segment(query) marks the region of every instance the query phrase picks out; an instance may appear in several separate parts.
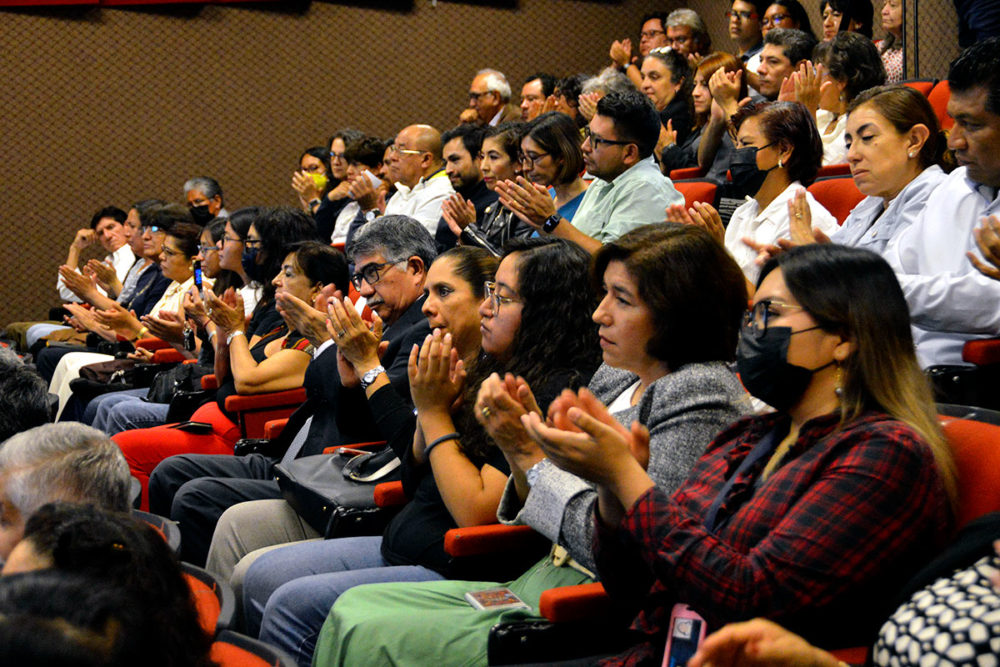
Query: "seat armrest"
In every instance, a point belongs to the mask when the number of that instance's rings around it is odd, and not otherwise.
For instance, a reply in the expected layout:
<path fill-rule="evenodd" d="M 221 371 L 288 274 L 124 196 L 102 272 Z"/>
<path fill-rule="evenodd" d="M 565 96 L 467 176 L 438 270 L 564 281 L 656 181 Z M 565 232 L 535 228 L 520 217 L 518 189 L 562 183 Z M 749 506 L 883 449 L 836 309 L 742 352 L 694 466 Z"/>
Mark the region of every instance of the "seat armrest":
<path fill-rule="evenodd" d="M 401 481 L 394 481 L 377 484 L 374 489 L 374 502 L 377 507 L 387 507 L 400 506 L 406 504 L 408 500 L 403 491 L 403 486 Z"/>
<path fill-rule="evenodd" d="M 553 588 L 542 592 L 539 603 L 539 613 L 552 622 L 569 622 L 589 620 L 610 615 L 612 610 L 611 600 L 600 582 Z"/>
<path fill-rule="evenodd" d="M 273 440 L 279 436 L 289 421 L 287 417 L 282 419 L 277 419 L 266 422 L 264 426 L 265 438 L 269 440 Z"/>
<path fill-rule="evenodd" d="M 219 385 L 217 378 L 214 374 L 209 374 L 201 377 L 201 385 L 202 389 L 207 390 L 213 390 L 218 389 Z"/>
<path fill-rule="evenodd" d="M 156 350 L 153 355 L 152 360 L 153 363 L 183 363 L 186 359 L 185 357 L 181 352 L 171 347 Z"/>
<path fill-rule="evenodd" d="M 452 529 L 446 532 L 444 540 L 444 549 L 451 557 L 462 557 L 482 555 L 505 551 L 519 551 L 532 546 L 540 539 L 546 539 L 529 526 L 508 526 L 501 523 Z"/>
<path fill-rule="evenodd" d="M 306 400 L 306 391 L 302 387 L 289 390 L 256 395 L 233 395 L 226 398 L 225 406 L 227 411 L 235 413 L 252 410 L 257 410 L 280 406 L 300 404 Z"/>
<path fill-rule="evenodd" d="M 862 665 L 867 664 L 868 660 L 869 646 L 862 646 L 856 647 L 831 650 L 830 653 L 838 660 L 849 665 Z"/>
<path fill-rule="evenodd" d="M 158 350 L 170 348 L 170 344 L 158 338 L 151 337 L 149 338 L 145 338 L 139 339 L 134 342 L 134 347 L 145 349 L 154 352 Z"/>
<path fill-rule="evenodd" d="M 1000 339 L 968 340 L 963 347 L 962 357 L 964 361 L 980 366 L 985 366 L 1000 363 Z"/>

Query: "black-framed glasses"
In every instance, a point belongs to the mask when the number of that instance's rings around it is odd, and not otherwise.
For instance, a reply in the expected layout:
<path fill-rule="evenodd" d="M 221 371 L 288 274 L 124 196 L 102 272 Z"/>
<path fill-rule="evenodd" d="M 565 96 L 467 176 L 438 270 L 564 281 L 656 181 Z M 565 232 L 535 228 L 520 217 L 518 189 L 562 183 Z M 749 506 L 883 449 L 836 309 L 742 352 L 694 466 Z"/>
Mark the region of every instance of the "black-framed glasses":
<path fill-rule="evenodd" d="M 765 17 L 761 20 L 761 26 L 763 27 L 772 26 L 776 28 L 780 27 L 780 23 L 785 20 L 791 18 L 791 16 L 787 14 L 776 14 L 769 18 Z"/>
<path fill-rule="evenodd" d="M 730 10 L 725 13 L 726 18 L 730 20 L 734 17 L 737 17 L 741 20 L 751 20 L 758 17 L 757 13 L 753 11 L 734 10 Z"/>
<path fill-rule="evenodd" d="M 371 263 L 367 264 L 351 276 L 351 281 L 355 288 L 360 290 L 363 282 L 366 282 L 372 286 L 378 283 L 385 275 L 383 269 L 397 264 L 404 260 L 396 260 L 394 261 L 388 261 L 381 263 Z"/>
<path fill-rule="evenodd" d="M 649 31 L 644 31 L 640 33 L 640 37 L 647 39 L 652 39 L 661 34 L 666 34 L 666 30 L 647 30 Z"/>
<path fill-rule="evenodd" d="M 782 316 L 789 310 L 804 310 L 804 307 L 797 305 L 787 304 L 774 299 L 763 299 L 751 307 L 745 314 L 743 323 L 744 327 L 748 328 L 756 332 L 761 333 L 766 332 L 768 325 L 771 320 Z"/>
<path fill-rule="evenodd" d="M 538 153 L 526 152 L 528 153 L 518 152 L 518 158 L 519 162 L 530 167 L 543 158 L 550 155 L 550 153 L 544 152 Z"/>
<path fill-rule="evenodd" d="M 228 243 L 244 243 L 243 239 L 226 235 L 222 237 L 223 244 Z"/>
<path fill-rule="evenodd" d="M 584 140 L 590 140 L 592 148 L 596 150 L 599 149 L 602 144 L 611 145 L 620 145 L 622 146 L 636 143 L 633 141 L 611 140 L 600 137 L 592 132 L 588 126 L 583 129 Z"/>
<path fill-rule="evenodd" d="M 484 284 L 484 299 L 490 301 L 495 313 L 499 311 L 501 305 L 511 303 L 520 302 L 519 299 L 512 297 L 505 297 L 500 295 L 497 290 L 497 284 L 493 281 L 486 281 Z"/>
<path fill-rule="evenodd" d="M 214 244 L 210 245 L 199 245 L 198 248 L 199 253 L 203 256 L 211 252 L 218 252 L 218 246 Z"/>
<path fill-rule="evenodd" d="M 246 249 L 260 249 L 262 246 L 262 240 L 258 239 L 254 239 L 246 238 L 243 242 Z"/>

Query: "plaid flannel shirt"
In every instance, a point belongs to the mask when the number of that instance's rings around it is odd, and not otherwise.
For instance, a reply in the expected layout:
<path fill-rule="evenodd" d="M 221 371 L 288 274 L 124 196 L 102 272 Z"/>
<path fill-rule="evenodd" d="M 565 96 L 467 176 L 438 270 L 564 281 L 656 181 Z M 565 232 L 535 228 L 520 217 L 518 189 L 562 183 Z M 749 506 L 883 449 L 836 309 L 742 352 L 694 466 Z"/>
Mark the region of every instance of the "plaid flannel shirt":
<path fill-rule="evenodd" d="M 620 525 L 610 529 L 597 520 L 595 551 L 600 578 L 613 598 L 632 601 L 640 610 L 631 627 L 643 642 L 623 655 L 602 664 L 652 664 L 663 651 L 671 606 L 682 601 L 706 618 L 710 630 L 731 622 L 764 615 L 821 645 L 842 647 L 868 643 L 891 610 L 885 607 L 909 576 L 943 546 L 951 531 L 951 512 L 929 448 L 911 428 L 881 413 L 868 413 L 839 429 L 836 413 L 807 421 L 779 467 L 761 482 L 766 456 L 735 481 L 719 509 L 714 531 L 702 523 L 717 495 L 755 445 L 773 429 L 787 433 L 787 417 L 775 414 L 743 419 L 718 435 L 673 497 L 652 488 L 628 510 Z"/>

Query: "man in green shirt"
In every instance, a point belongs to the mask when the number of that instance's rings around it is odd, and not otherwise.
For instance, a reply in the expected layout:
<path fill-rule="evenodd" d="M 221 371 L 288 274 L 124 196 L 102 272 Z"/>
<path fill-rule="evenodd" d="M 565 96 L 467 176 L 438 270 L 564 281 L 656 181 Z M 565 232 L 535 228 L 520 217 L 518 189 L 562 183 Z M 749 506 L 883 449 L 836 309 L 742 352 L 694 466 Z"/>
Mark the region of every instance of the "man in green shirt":
<path fill-rule="evenodd" d="M 587 171 L 595 177 L 571 222 L 558 215 L 551 197 L 543 186 L 532 184 L 522 177 L 496 184 L 501 203 L 542 232 L 574 241 L 591 252 L 637 227 L 664 220 L 667 206 L 684 202 L 684 198 L 660 172 L 652 156 L 661 128 L 659 116 L 649 98 L 636 91 L 608 94 L 598 102 L 596 113 L 585 130 L 586 138 L 582 146 Z"/>

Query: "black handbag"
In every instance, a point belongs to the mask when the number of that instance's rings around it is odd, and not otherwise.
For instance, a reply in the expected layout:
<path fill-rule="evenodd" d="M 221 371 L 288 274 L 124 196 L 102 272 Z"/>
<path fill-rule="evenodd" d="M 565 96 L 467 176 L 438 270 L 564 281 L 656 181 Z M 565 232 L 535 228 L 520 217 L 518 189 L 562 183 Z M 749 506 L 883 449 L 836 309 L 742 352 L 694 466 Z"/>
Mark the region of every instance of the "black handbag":
<path fill-rule="evenodd" d="M 401 472 L 398 459 L 389 447 L 377 452 L 349 459 L 339 454 L 324 454 L 308 456 L 277 464 L 274 469 L 275 478 L 286 501 L 316 530 L 326 538 L 380 534 L 399 508 L 378 508 L 374 501 L 374 483 L 400 480 Z M 355 481 L 351 476 L 368 481 Z"/>

